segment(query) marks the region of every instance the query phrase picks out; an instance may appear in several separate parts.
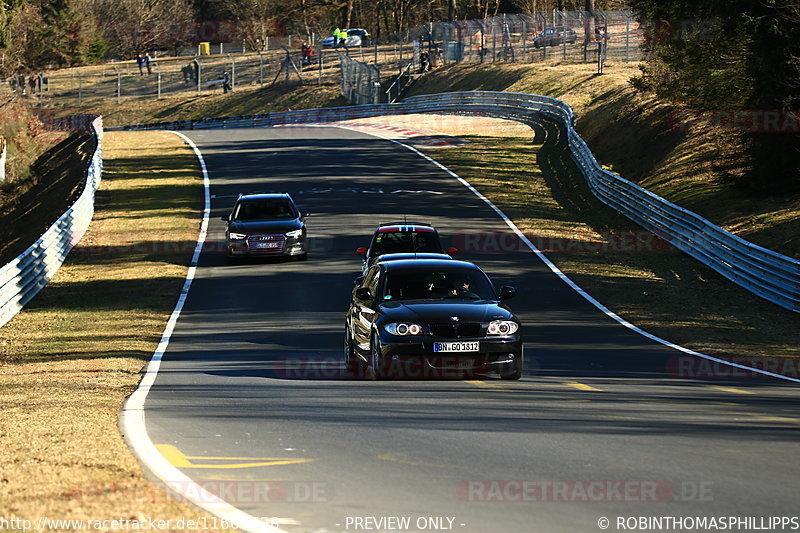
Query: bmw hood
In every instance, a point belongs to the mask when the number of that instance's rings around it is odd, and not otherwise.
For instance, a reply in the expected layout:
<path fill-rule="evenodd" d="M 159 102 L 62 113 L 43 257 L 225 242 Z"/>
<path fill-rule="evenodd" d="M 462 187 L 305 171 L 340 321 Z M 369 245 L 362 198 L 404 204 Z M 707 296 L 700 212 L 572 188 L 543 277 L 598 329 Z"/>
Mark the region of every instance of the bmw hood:
<path fill-rule="evenodd" d="M 284 233 L 302 228 L 304 224 L 298 219 L 292 219 L 288 220 L 258 221 L 232 221 L 229 226 L 229 231 L 233 232 L 249 234 L 270 233 Z"/>
<path fill-rule="evenodd" d="M 498 319 L 508 320 L 513 318 L 513 313 L 501 303 L 491 300 L 444 300 L 425 301 L 417 300 L 404 302 L 400 301 L 382 303 L 381 307 L 387 321 L 406 321 L 420 323 L 431 323 L 450 322 L 453 317 L 458 317 L 460 322 L 487 322 Z"/>

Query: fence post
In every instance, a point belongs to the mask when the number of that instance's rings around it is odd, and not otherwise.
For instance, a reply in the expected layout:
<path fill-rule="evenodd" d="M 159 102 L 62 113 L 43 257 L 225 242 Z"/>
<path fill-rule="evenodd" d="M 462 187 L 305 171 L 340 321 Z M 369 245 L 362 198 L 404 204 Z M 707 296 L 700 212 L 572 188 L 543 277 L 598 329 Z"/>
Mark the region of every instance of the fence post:
<path fill-rule="evenodd" d="M 157 71 L 157 98 L 159 99 L 161 98 L 162 82 L 162 76 L 160 70 L 160 65 L 157 61 L 155 64 Z"/>
<path fill-rule="evenodd" d="M 0 150 L 0 182 L 4 182 L 6 178 L 6 170 L 7 150 L 7 146 L 4 138 L 0 138 L 0 144 L 2 147 Z"/>
<path fill-rule="evenodd" d="M 82 73 L 79 71 L 77 75 L 78 81 L 78 98 L 79 106 L 82 102 Z"/>
<path fill-rule="evenodd" d="M 631 17 L 629 13 L 626 13 L 626 24 L 625 47 L 625 63 L 629 63 L 629 56 L 630 34 L 630 23 Z"/>
<path fill-rule="evenodd" d="M 522 50 L 525 63 L 527 60 L 527 25 L 525 19 L 522 22 Z"/>
<path fill-rule="evenodd" d="M 227 55 L 231 64 L 231 90 L 235 89 L 236 72 L 235 69 L 235 61 L 232 55 L 232 54 L 229 53 L 225 55 Z"/>
<path fill-rule="evenodd" d="M 493 55 L 492 62 L 496 62 L 496 34 L 495 21 L 495 17 L 492 17 L 491 20 L 492 42 L 492 53 Z"/>
<path fill-rule="evenodd" d="M 121 73 L 118 67 L 114 66 L 113 67 L 116 73 L 117 81 L 117 102 L 119 103 L 121 100 Z"/>
<path fill-rule="evenodd" d="M 201 92 L 201 88 L 202 68 L 200 61 L 196 58 L 192 61 L 195 65 L 196 69 L 195 68 L 196 78 L 197 87 L 196 89 L 198 94 L 202 93 Z"/>

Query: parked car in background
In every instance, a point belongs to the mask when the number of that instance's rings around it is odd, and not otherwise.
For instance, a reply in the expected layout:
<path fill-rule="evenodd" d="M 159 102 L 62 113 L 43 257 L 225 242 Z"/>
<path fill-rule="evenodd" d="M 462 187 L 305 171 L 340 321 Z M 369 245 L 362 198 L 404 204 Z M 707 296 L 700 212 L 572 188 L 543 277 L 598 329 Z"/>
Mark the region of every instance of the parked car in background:
<path fill-rule="evenodd" d="M 365 46 L 370 44 L 370 36 L 366 29 L 354 28 L 356 29 L 346 29 L 343 31 L 347 32 L 348 37 L 345 42 L 346 47 L 357 46 Z M 321 40 L 320 43 L 323 48 L 334 48 L 336 44 L 332 35 L 326 38 Z"/>
<path fill-rule="evenodd" d="M 565 41 L 569 44 L 575 43 L 577 39 L 577 33 L 570 28 L 565 28 L 560 26 L 545 28 L 543 32 L 533 40 L 534 47 L 538 48 L 542 47 L 562 45 Z"/>

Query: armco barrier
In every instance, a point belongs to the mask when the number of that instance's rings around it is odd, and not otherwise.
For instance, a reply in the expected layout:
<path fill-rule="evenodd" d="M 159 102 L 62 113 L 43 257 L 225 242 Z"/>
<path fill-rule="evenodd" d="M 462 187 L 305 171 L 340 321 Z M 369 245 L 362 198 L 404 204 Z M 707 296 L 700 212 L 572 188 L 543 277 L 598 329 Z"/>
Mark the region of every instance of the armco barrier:
<path fill-rule="evenodd" d="M 602 168 L 575 129 L 572 109 L 563 101 L 549 97 L 520 93 L 473 91 L 411 97 L 400 103 L 366 105 L 293 111 L 258 115 L 238 116 L 131 126 L 113 129 L 135 130 L 148 129 L 208 129 L 249 127 L 331 122 L 384 115 L 440 112 L 470 115 L 480 114 L 514 120 L 529 124 L 542 115 L 557 122 L 565 129 L 572 158 L 580 169 L 596 197 L 637 223 L 751 292 L 791 311 L 800 312 L 800 262 L 749 242 L 722 229 L 696 214 L 680 207 L 617 175 Z"/>
<path fill-rule="evenodd" d="M 73 131 L 90 131 L 96 139 L 96 147 L 85 175 L 83 190 L 77 199 L 39 239 L 20 255 L 0 269 L 0 327 L 4 325 L 20 311 L 47 283 L 61 266 L 69 252 L 85 233 L 91 221 L 94 211 L 94 198 L 101 179 L 102 167 L 102 139 L 103 129 L 101 117 L 89 115 L 54 120 L 46 124 L 49 128 Z"/>

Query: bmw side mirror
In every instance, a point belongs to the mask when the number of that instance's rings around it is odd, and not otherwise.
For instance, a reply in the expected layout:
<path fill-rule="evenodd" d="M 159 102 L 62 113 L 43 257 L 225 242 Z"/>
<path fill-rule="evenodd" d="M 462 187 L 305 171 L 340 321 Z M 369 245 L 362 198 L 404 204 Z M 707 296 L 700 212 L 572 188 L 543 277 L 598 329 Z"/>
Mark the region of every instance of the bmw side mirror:
<path fill-rule="evenodd" d="M 355 298 L 362 300 L 372 300 L 373 298 L 371 292 L 368 288 L 364 287 L 358 287 L 355 292 Z"/>
<path fill-rule="evenodd" d="M 509 286 L 503 286 L 500 290 L 499 299 L 508 299 L 513 298 L 516 294 L 516 288 Z"/>
<path fill-rule="evenodd" d="M 357 253 L 360 255 L 366 255 L 367 251 L 367 248 L 363 247 L 361 247 L 356 249 L 356 253 Z"/>

